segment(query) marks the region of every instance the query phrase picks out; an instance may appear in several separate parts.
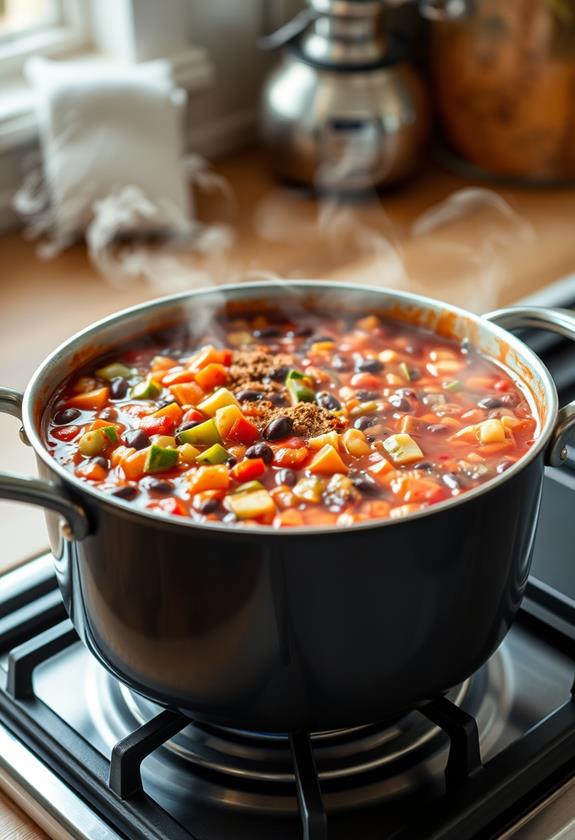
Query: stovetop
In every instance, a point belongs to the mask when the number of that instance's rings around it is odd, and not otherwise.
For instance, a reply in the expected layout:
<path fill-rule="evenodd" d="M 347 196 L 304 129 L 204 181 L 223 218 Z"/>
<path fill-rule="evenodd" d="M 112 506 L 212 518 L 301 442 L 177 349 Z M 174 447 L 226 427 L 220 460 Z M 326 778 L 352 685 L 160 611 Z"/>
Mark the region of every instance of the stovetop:
<path fill-rule="evenodd" d="M 527 839 L 575 836 L 575 806 L 564 807 L 575 795 L 575 704 L 572 691 L 575 668 L 575 575 L 572 571 L 571 548 L 575 543 L 575 448 L 566 467 L 546 473 L 541 517 L 528 593 L 517 620 L 503 644 L 479 672 L 454 690 L 396 721 L 327 733 L 276 735 L 227 730 L 193 722 L 137 696 L 110 676 L 82 646 L 65 614 L 49 556 L 39 557 L 0 579 L 0 782 L 53 837 L 197 840 L 294 840 L 350 840 L 399 840 L 521 837 Z M 575 345 L 543 334 L 527 336 L 555 376 L 562 404 L 575 397 Z M 575 283 L 570 284 L 552 302 L 563 306 L 575 303 Z"/>

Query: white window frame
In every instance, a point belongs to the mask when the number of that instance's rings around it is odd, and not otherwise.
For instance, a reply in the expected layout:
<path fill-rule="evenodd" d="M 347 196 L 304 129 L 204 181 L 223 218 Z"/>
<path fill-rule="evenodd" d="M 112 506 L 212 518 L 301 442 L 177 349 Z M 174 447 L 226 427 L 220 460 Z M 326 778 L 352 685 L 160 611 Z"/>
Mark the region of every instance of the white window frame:
<path fill-rule="evenodd" d="M 54 20 L 13 35 L 0 40 L 0 78 L 16 74 L 22 67 L 26 59 L 34 55 L 57 56 L 77 51 L 88 47 L 88 5 L 86 0 L 53 0 L 55 7 Z"/>

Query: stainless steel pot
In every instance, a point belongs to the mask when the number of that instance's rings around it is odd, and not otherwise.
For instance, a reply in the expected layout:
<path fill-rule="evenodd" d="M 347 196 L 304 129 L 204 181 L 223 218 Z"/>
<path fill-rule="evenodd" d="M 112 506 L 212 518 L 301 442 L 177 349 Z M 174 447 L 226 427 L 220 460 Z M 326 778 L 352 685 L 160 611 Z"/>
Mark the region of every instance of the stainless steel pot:
<path fill-rule="evenodd" d="M 558 411 L 556 388 L 547 370 L 532 350 L 506 330 L 527 326 L 547 329 L 575 339 L 575 318 L 568 311 L 513 307 L 482 317 L 418 296 L 364 287 L 309 281 L 289 285 L 262 283 L 196 291 L 145 304 L 107 318 L 71 338 L 41 364 L 23 395 L 0 388 L 0 409 L 23 419 L 23 440 L 31 444 L 37 456 L 40 480 L 0 474 L 0 497 L 44 506 L 57 572 L 66 607 L 82 639 L 106 667 L 137 692 L 215 724 L 270 731 L 325 730 L 385 719 L 447 690 L 470 675 L 489 656 L 507 632 L 521 601 L 528 576 L 545 464 L 560 465 L 565 456 L 565 438 L 575 421 L 575 403 Z M 346 528 L 295 528 L 282 531 L 171 519 L 101 493 L 68 472 L 49 455 L 42 440 L 43 417 L 55 387 L 81 364 L 132 337 L 176 323 L 205 323 L 222 307 L 231 312 L 284 309 L 292 316 L 312 310 L 379 312 L 461 339 L 469 338 L 480 352 L 500 360 L 529 388 L 540 423 L 539 437 L 529 452 L 509 470 L 468 493 L 399 520 L 363 522 Z"/>

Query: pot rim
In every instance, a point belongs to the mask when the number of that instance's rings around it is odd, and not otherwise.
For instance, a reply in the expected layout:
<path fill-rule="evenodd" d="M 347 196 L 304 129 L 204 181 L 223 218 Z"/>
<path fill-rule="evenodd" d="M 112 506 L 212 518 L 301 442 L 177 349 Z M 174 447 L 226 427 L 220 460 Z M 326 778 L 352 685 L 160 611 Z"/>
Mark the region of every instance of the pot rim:
<path fill-rule="evenodd" d="M 217 532 L 230 537 L 261 536 L 281 538 L 330 534 L 343 528 L 336 524 L 317 527 L 302 526 L 277 529 L 269 525 L 255 525 L 245 526 L 241 523 L 197 522 L 144 508 L 136 508 L 129 502 L 106 494 L 85 482 L 66 470 L 47 450 L 34 421 L 34 402 L 46 369 L 62 355 L 67 355 L 84 346 L 88 339 L 95 338 L 103 327 L 119 323 L 129 316 L 169 306 L 179 301 L 211 294 L 220 294 L 233 299 L 237 292 L 261 292 L 271 288 L 277 289 L 278 282 L 288 288 L 325 292 L 326 290 L 360 292 L 394 298 L 399 302 L 409 303 L 424 309 L 435 309 L 439 306 L 445 312 L 487 329 L 511 348 L 534 370 L 544 383 L 547 414 L 545 421 L 538 417 L 541 427 L 539 436 L 531 448 L 507 470 L 457 497 L 452 497 L 423 509 L 395 519 L 373 519 L 344 526 L 346 531 L 367 530 L 391 527 L 436 514 L 473 500 L 510 480 L 537 457 L 545 448 L 551 435 L 558 413 L 558 399 L 555 384 L 548 370 L 536 354 L 516 336 L 481 316 L 451 304 L 411 292 L 346 282 L 316 280 L 279 281 L 270 280 L 203 287 L 153 299 L 119 311 L 97 321 L 68 338 L 50 353 L 36 369 L 25 389 L 22 408 L 22 421 L 26 435 L 37 456 L 66 484 L 70 484 L 79 494 L 86 494 L 99 503 L 111 507 L 121 513 L 154 521 L 160 525 L 192 530 L 198 529 Z"/>

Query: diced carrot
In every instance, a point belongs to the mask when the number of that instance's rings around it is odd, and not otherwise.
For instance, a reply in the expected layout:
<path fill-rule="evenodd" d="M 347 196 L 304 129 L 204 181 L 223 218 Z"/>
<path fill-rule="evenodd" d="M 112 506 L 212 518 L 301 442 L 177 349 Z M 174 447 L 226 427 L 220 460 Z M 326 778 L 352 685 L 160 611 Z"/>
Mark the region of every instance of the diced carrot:
<path fill-rule="evenodd" d="M 313 474 L 331 475 L 337 473 L 347 473 L 348 468 L 335 448 L 328 443 L 315 455 L 309 467 L 310 472 Z"/>
<path fill-rule="evenodd" d="M 227 467 L 224 465 L 215 465 L 211 466 L 202 466 L 196 471 L 189 474 L 189 491 L 193 494 L 208 490 L 228 490 L 230 483 L 230 479 Z"/>
<path fill-rule="evenodd" d="M 108 401 L 109 397 L 109 387 L 103 387 L 101 388 L 78 394 L 66 401 L 66 407 L 73 407 L 82 410 L 100 410 L 104 408 Z"/>
<path fill-rule="evenodd" d="M 151 372 L 166 371 L 178 365 L 177 360 L 166 356 L 158 355 L 153 358 L 150 369 L 151 369 Z"/>
<path fill-rule="evenodd" d="M 149 451 L 149 447 L 134 452 L 121 460 L 121 467 L 127 480 L 137 480 L 143 477 L 145 473 L 144 467 Z"/>
<path fill-rule="evenodd" d="M 380 484 L 387 484 L 387 480 L 383 480 L 393 469 L 392 465 L 386 459 L 382 458 L 381 460 L 369 466 L 368 469 L 369 474 L 373 476 Z"/>
<path fill-rule="evenodd" d="M 315 507 L 311 508 L 308 508 L 302 512 L 306 524 L 314 526 L 331 525 L 337 522 L 338 514 L 326 510 L 319 507 Z"/>
<path fill-rule="evenodd" d="M 195 381 L 207 392 L 208 392 L 226 383 L 228 376 L 226 369 L 223 365 L 216 363 L 210 363 L 195 374 Z"/>
<path fill-rule="evenodd" d="M 98 464 L 92 461 L 88 461 L 81 464 L 76 470 L 76 475 L 80 476 L 91 481 L 103 481 L 107 476 L 107 470 Z"/>
<path fill-rule="evenodd" d="M 228 349 L 217 349 L 210 345 L 206 347 L 190 360 L 190 366 L 193 371 L 197 372 L 211 363 L 215 363 L 227 366 L 232 362 L 232 352 Z"/>
<path fill-rule="evenodd" d="M 273 522 L 274 527 L 278 528 L 285 527 L 296 527 L 304 525 L 304 519 L 302 514 L 300 511 L 292 509 L 279 511 L 274 517 Z"/>
<path fill-rule="evenodd" d="M 298 469 L 308 460 L 310 453 L 307 447 L 301 446 L 297 448 L 283 446 L 274 451 L 274 465 L 292 469 Z"/>
<path fill-rule="evenodd" d="M 198 384 L 194 382 L 189 382 L 170 386 L 170 391 L 180 405 L 190 405 L 195 406 L 204 398 L 205 394 Z"/>
<path fill-rule="evenodd" d="M 123 461 L 130 455 L 136 452 L 136 448 L 119 445 L 111 454 L 111 463 L 114 467 L 122 464 Z"/>
<path fill-rule="evenodd" d="M 179 425 L 183 418 L 183 412 L 179 405 L 175 402 L 172 402 L 154 412 L 154 416 L 160 417 L 161 416 L 166 416 L 171 417 L 174 421 L 175 425 Z"/>
<path fill-rule="evenodd" d="M 189 369 L 182 366 L 178 366 L 171 369 L 161 376 L 161 382 L 168 387 L 178 384 L 191 382 L 195 380 L 195 373 Z"/>

